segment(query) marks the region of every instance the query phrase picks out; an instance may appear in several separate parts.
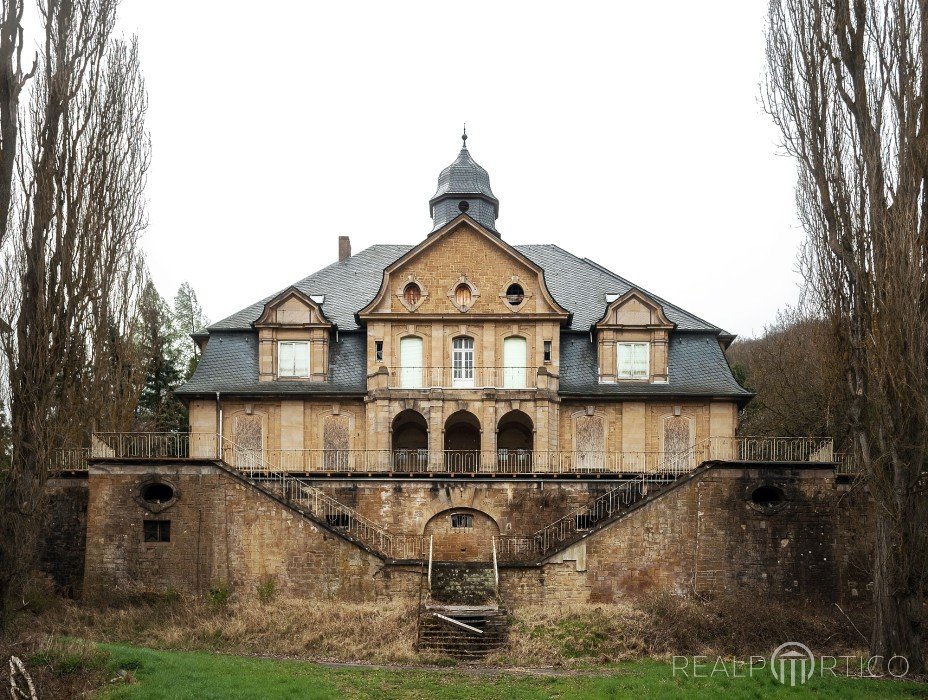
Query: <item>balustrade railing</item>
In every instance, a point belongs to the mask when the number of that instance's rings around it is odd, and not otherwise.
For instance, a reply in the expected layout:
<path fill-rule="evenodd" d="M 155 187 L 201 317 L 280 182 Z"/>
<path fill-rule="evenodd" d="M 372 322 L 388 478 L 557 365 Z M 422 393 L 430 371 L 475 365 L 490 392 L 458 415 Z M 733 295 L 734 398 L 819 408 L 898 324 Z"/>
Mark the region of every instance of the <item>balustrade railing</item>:
<path fill-rule="evenodd" d="M 91 442 L 90 454 L 91 458 L 170 459 L 197 457 L 216 457 L 218 435 L 214 433 L 165 433 L 145 432 L 139 433 L 111 432 L 109 433 L 94 433 Z"/>
<path fill-rule="evenodd" d="M 250 471 L 259 471 L 261 463 L 272 470 L 300 473 L 361 473 L 365 472 L 495 474 L 640 473 L 686 473 L 706 459 L 704 446 L 698 446 L 679 452 L 637 452 L 615 453 L 586 451 L 568 452 L 503 449 L 495 451 L 463 450 L 448 450 L 437 452 L 409 449 L 385 450 L 259 450 L 226 445 L 221 456 L 228 464 Z"/>
<path fill-rule="evenodd" d="M 262 459 L 259 451 L 246 449 L 228 440 L 221 438 L 221 451 L 223 455 L 248 455 L 248 460 L 237 464 L 226 461 L 255 484 L 271 491 L 288 502 L 303 507 L 331 527 L 338 529 L 391 558 L 400 560 L 419 559 L 424 555 L 424 536 L 392 533 L 362 515 L 356 510 L 341 503 L 306 481 L 286 471 L 281 471 Z"/>
<path fill-rule="evenodd" d="M 834 462 L 833 440 L 829 438 L 804 438 L 738 436 L 736 437 L 713 437 L 709 439 L 709 458 L 713 460 L 738 462 L 743 461 L 770 462 L 803 462 L 830 463 Z"/>
<path fill-rule="evenodd" d="M 224 438 L 221 452 L 217 454 L 218 436 L 212 433 L 94 433 L 88 456 L 92 458 L 171 459 L 220 457 L 237 468 L 255 472 L 263 470 L 293 473 L 364 473 L 559 474 L 680 474 L 688 472 L 708 460 L 731 461 L 834 463 L 836 459 L 831 440 L 826 438 L 714 437 L 681 451 L 614 452 L 578 450 L 572 451 L 545 451 L 521 449 L 429 451 L 425 449 L 362 450 L 317 449 L 301 450 L 257 449 L 233 444 Z M 57 459 L 64 469 L 67 461 L 78 464 L 86 460 L 79 451 L 64 451 Z"/>
<path fill-rule="evenodd" d="M 53 474 L 64 472 L 82 472 L 87 471 L 90 457 L 90 448 L 68 448 L 66 449 L 58 449 L 53 452 L 49 469 L 49 473 Z"/>
<path fill-rule="evenodd" d="M 540 558 L 556 550 L 561 545 L 589 530 L 599 523 L 626 509 L 646 495 L 649 484 L 662 485 L 674 480 L 672 476 L 643 475 L 623 482 L 615 488 L 530 535 L 500 535 L 495 537 L 496 548 L 500 561 L 522 561 Z"/>
<path fill-rule="evenodd" d="M 509 367 L 487 366 L 463 366 L 424 367 L 388 367 L 388 388 L 399 389 L 422 389 L 435 388 L 458 389 L 492 388 L 509 389 L 534 389 L 537 385 L 537 368 L 525 366 Z"/>

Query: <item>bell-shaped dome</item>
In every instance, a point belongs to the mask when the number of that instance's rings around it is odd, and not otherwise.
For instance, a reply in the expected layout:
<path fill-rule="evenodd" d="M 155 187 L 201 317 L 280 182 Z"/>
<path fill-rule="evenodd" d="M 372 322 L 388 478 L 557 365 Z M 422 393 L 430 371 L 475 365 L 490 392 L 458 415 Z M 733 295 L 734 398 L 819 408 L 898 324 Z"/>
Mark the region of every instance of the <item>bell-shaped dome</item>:
<path fill-rule="evenodd" d="M 430 213 L 433 219 L 433 231 L 440 228 L 462 213 L 466 213 L 490 231 L 496 232 L 495 225 L 499 209 L 499 201 L 492 193 L 488 172 L 475 162 L 466 148 L 466 132 L 463 137 L 464 145 L 455 161 L 439 173 L 437 191 L 430 200 Z"/>

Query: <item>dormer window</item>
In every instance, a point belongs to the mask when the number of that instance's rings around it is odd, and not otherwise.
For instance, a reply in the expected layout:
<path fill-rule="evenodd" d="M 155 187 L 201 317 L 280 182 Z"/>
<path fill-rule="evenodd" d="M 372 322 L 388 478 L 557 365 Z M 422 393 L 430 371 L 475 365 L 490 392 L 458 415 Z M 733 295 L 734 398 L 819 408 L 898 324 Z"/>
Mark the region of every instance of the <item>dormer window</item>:
<path fill-rule="evenodd" d="M 286 378 L 308 378 L 310 366 L 310 343 L 306 341 L 279 341 L 278 346 L 278 376 Z"/>
<path fill-rule="evenodd" d="M 649 380 L 650 350 L 650 342 L 632 342 L 630 343 L 617 343 L 617 379 Z"/>

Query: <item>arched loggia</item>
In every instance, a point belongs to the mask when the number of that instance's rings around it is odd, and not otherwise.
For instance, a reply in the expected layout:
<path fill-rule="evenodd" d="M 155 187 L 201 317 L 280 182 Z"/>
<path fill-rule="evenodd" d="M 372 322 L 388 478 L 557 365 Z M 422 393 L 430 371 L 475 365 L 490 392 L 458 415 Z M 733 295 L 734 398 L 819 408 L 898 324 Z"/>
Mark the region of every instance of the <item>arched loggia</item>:
<path fill-rule="evenodd" d="M 475 415 L 465 410 L 461 410 L 453 414 L 446 420 L 444 432 L 444 457 L 446 470 L 454 472 L 478 472 L 480 461 L 481 436 L 479 421 Z"/>
<path fill-rule="evenodd" d="M 428 457 L 428 425 L 424 415 L 414 410 L 408 409 L 397 414 L 392 423 L 391 435 L 393 467 L 397 471 L 421 471 L 427 467 Z"/>
<path fill-rule="evenodd" d="M 497 439 L 498 463 L 501 470 L 513 472 L 523 472 L 532 471 L 534 428 L 531 418 L 525 413 L 519 410 L 513 410 L 503 415 L 500 419 L 497 426 Z"/>

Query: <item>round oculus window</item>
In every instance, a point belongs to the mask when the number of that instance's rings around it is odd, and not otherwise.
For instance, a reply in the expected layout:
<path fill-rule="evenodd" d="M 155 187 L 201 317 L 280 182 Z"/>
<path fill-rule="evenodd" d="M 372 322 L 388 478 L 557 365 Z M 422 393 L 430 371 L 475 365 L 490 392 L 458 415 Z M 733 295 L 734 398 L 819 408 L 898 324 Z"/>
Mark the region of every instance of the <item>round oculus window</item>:
<path fill-rule="evenodd" d="M 172 487 L 167 484 L 161 483 L 151 483 L 144 487 L 141 495 L 143 500 L 149 503 L 160 505 L 167 503 L 174 498 L 174 491 Z"/>

